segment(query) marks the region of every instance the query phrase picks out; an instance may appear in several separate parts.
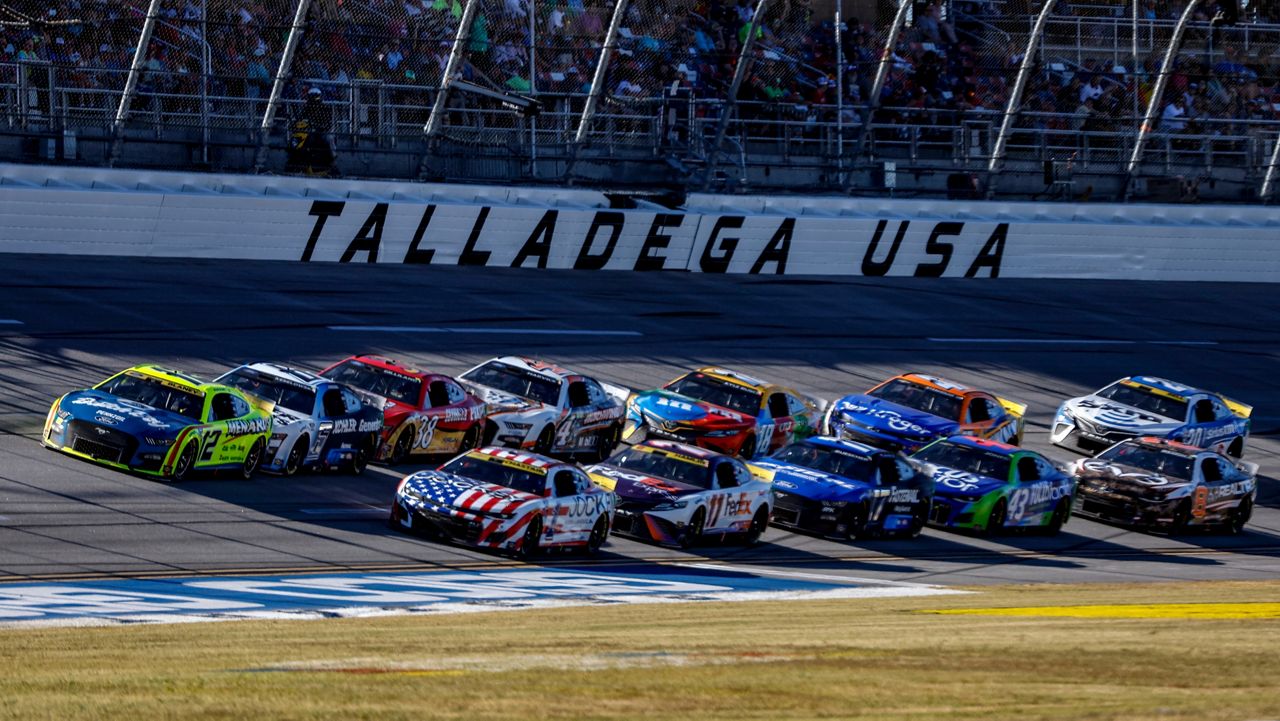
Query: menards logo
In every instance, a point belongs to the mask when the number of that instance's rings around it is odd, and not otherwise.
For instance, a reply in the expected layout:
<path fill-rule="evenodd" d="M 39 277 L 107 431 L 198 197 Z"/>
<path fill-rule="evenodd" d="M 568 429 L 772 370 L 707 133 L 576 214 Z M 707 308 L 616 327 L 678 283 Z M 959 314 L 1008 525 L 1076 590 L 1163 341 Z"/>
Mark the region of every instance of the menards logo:
<path fill-rule="evenodd" d="M 227 428 L 226 433 L 228 437 L 253 434 L 266 433 L 270 428 L 270 422 L 266 417 L 249 420 L 244 420 L 240 419 L 227 421 Z"/>

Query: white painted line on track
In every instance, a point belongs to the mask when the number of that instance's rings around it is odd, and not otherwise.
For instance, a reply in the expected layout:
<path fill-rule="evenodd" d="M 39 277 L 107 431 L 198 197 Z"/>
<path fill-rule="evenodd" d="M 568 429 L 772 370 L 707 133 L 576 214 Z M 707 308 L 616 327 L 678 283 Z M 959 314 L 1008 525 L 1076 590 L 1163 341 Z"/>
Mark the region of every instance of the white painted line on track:
<path fill-rule="evenodd" d="M 25 324 L 21 321 L 13 319 L 0 319 L 0 325 L 23 325 Z"/>
<path fill-rule="evenodd" d="M 319 515 L 366 515 L 374 513 L 385 514 L 389 512 L 389 508 L 383 507 L 368 506 L 364 508 L 306 508 L 300 509 L 300 513 Z"/>
<path fill-rule="evenodd" d="M 512 334 L 537 335 L 621 336 L 635 337 L 645 335 L 639 331 L 619 330 L 542 329 L 514 328 L 487 328 L 465 327 L 453 328 L 441 327 L 336 325 L 328 326 L 328 330 L 344 332 L 379 332 L 412 333 L 471 334 Z"/>
<path fill-rule="evenodd" d="M 962 338 L 930 337 L 926 339 L 931 342 L 961 344 L 965 343 L 978 344 L 1021 344 L 1044 345 L 1134 345 L 1139 344 L 1189 346 L 1215 346 L 1220 344 L 1216 341 L 1184 340 L 1148 340 L 1144 341 L 1115 339 L 1030 339 L 1008 338 Z"/>
<path fill-rule="evenodd" d="M 672 564 L 682 567 L 698 568 L 726 572 L 736 572 L 767 576 L 774 576 L 814 580 L 869 584 L 906 588 L 929 589 L 944 588 L 933 584 L 889 580 L 865 577 L 810 573 L 720 564 L 691 562 Z"/>

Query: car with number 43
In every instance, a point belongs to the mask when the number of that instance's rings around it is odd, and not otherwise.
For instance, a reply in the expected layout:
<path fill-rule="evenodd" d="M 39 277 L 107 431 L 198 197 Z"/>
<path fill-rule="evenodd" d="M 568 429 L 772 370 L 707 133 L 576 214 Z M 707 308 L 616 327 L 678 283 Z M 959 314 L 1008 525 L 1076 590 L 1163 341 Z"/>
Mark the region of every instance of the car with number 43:
<path fill-rule="evenodd" d="M 89 389 L 73 391 L 53 402 L 42 433 L 42 442 L 46 447 L 111 467 L 175 481 L 185 480 L 198 470 L 234 470 L 247 480 L 258 469 L 272 430 L 272 416 L 239 390 L 228 386 L 208 383 L 185 373 L 154 365 L 138 365 L 116 374 Z"/>
<path fill-rule="evenodd" d="M 581 468 L 547 457 L 499 447 L 486 447 L 464 453 L 440 466 L 438 470 L 413 473 L 402 480 L 396 492 L 388 522 L 392 527 L 478 547 L 509 551 L 528 559 L 552 548 L 578 549 L 594 555 L 607 540 L 614 508 L 614 495 L 594 483 Z"/>
<path fill-rule="evenodd" d="M 918 373 L 907 373 L 885 381 L 863 394 L 848 395 L 831 404 L 824 419 L 824 433 L 896 451 L 912 452 L 936 439 L 961 434 L 1021 445 L 1026 405 L 934 376 Z"/>
<path fill-rule="evenodd" d="M 1177 532 L 1192 527 L 1210 527 L 1234 534 L 1241 532 L 1251 517 L 1257 491 L 1257 464 L 1232 459 L 1218 452 L 1156 437 L 1144 437 L 1118 442 L 1094 458 L 1077 460 L 1068 467 L 1078 482 L 1075 514 L 1126 525 Z"/>
<path fill-rule="evenodd" d="M 302 469 L 323 470 L 347 470 L 360 475 L 379 446 L 384 417 L 381 404 L 358 393 L 349 387 L 308 371 L 274 363 L 258 362 L 240 366 L 215 379 L 216 383 L 234 387 L 263 401 L 271 410 L 273 428 L 262 463 L 264 471 L 290 476 Z"/>
<path fill-rule="evenodd" d="M 770 453 L 793 441 L 805 438 L 817 432 L 823 408 L 822 402 L 791 389 L 723 368 L 706 367 L 682 375 L 660 388 L 633 394 L 628 400 L 623 438 L 629 442 L 637 442 L 647 437 L 688 443 L 719 452 L 749 458 Z"/>
<path fill-rule="evenodd" d="M 382 403 L 384 423 L 374 459 L 395 465 L 416 455 L 452 455 L 481 445 L 486 409 L 485 403 L 468 392 L 450 376 L 421 369 L 379 356 L 358 354 L 322 370 L 321 376 L 353 387 Z"/>
<path fill-rule="evenodd" d="M 1252 407 L 1218 394 L 1152 376 L 1130 376 L 1119 380 L 1087 396 L 1067 400 L 1058 409 L 1051 427 L 1050 439 L 1055 445 L 1091 455 L 1118 442 L 1140 436 L 1161 437 L 1204 448 L 1211 448 L 1238 458 L 1242 455 L 1250 430 Z"/>
<path fill-rule="evenodd" d="M 626 389 L 608 384 L 545 361 L 524 357 L 508 356 L 489 360 L 461 374 L 458 379 L 473 393 L 487 404 L 488 410 L 482 438 L 484 445 L 497 445 L 530 450 L 540 454 L 564 457 L 588 455 L 597 460 L 607 458 L 619 442 L 622 430 Z"/>
<path fill-rule="evenodd" d="M 774 501 L 772 525 L 848 540 L 883 534 L 910 537 L 918 536 L 925 525 L 933 493 L 933 480 L 899 454 L 859 443 L 831 437 L 815 436 L 789 445 L 768 457 L 748 462 L 748 467 L 757 478 L 772 484 Z"/>
<path fill-rule="evenodd" d="M 648 440 L 621 450 L 603 463 L 585 467 L 593 481 L 617 495 L 617 508 L 614 518 L 614 533 L 687 548 L 705 538 L 741 538 L 749 545 L 757 542 L 767 527 L 770 515 L 771 485 L 755 478 L 740 459 L 698 447 L 665 440 Z"/>
<path fill-rule="evenodd" d="M 1012 528 L 1036 528 L 1055 535 L 1069 519 L 1076 483 L 1069 473 L 1042 454 L 1004 443 L 965 436 L 952 436 L 932 443 L 913 454 L 912 459 L 921 464 L 934 481 L 934 495 L 928 523 L 939 527 L 971 530 L 993 535 Z"/>

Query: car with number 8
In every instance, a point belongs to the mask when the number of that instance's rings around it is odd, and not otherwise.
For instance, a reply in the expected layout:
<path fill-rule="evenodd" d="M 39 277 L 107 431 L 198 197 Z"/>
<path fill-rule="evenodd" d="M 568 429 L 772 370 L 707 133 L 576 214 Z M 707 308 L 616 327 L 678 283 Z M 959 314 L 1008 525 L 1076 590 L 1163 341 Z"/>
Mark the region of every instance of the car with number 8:
<path fill-rule="evenodd" d="M 1070 474 L 1050 459 L 1036 452 L 999 442 L 965 436 L 938 439 L 911 456 L 932 477 L 934 484 L 934 499 L 930 509 L 929 524 L 940 527 L 971 530 L 993 535 L 1015 528 L 1035 528 L 1055 535 L 1070 518 L 1075 482 Z"/>
<path fill-rule="evenodd" d="M 52 404 L 42 434 L 43 446 L 107 466 L 176 481 L 185 480 L 198 470 L 235 470 L 246 480 L 258 469 L 272 429 L 272 418 L 259 404 L 236 388 L 208 383 L 186 373 L 154 365 L 138 365 L 114 375 L 91 388 L 67 393 Z"/>
<path fill-rule="evenodd" d="M 621 450 L 605 462 L 585 467 L 593 481 L 617 494 L 618 504 L 614 519 L 614 533 L 687 548 L 705 538 L 738 536 L 749 545 L 757 542 L 768 524 L 771 508 L 771 485 L 754 477 L 740 459 L 698 447 L 664 440 L 649 440 Z"/>

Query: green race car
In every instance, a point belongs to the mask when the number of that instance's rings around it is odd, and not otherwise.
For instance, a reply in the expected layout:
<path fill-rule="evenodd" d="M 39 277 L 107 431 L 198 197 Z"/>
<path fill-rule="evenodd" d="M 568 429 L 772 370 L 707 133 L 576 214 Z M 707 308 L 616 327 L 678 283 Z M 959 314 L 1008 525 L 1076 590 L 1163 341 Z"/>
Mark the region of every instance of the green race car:
<path fill-rule="evenodd" d="M 208 383 L 180 372 L 152 365 L 139 365 L 120 372 L 90 389 L 74 391 L 58 399 L 50 409 L 42 435 L 43 446 L 110 467 L 178 481 L 187 479 L 193 471 L 235 469 L 247 480 L 257 470 L 272 430 L 271 405 L 230 387 Z"/>
<path fill-rule="evenodd" d="M 933 478 L 935 490 L 929 516 L 929 525 L 995 534 L 1009 528 L 1041 528 L 1050 533 L 1057 533 L 1070 516 L 1075 486 L 1073 477 L 1039 453 L 1008 444 L 967 436 L 958 435 L 934 441 L 911 456 Z"/>

